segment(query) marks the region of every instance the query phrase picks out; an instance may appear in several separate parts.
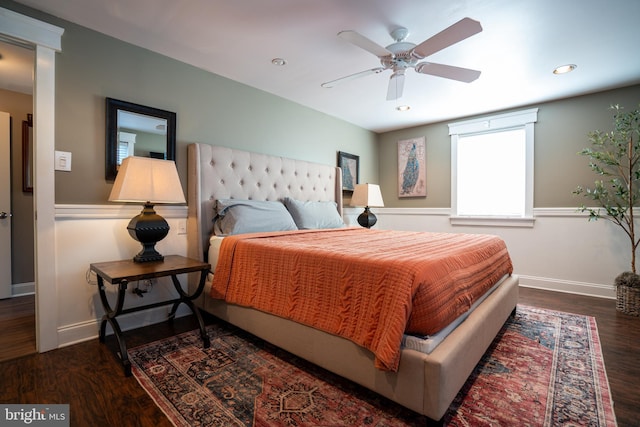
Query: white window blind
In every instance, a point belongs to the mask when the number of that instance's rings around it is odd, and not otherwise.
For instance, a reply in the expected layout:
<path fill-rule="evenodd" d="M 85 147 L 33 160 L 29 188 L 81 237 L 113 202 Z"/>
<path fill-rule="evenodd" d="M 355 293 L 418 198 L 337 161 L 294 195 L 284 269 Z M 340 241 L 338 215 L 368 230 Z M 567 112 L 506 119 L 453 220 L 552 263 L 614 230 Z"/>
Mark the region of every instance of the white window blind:
<path fill-rule="evenodd" d="M 123 159 L 129 156 L 129 143 L 125 141 L 119 141 L 118 145 L 117 162 L 118 165 L 121 165 Z"/>
<path fill-rule="evenodd" d="M 120 166 L 124 158 L 134 155 L 134 148 L 136 141 L 136 134 L 127 132 L 120 131 L 119 134 L 118 140 L 117 165 Z"/>

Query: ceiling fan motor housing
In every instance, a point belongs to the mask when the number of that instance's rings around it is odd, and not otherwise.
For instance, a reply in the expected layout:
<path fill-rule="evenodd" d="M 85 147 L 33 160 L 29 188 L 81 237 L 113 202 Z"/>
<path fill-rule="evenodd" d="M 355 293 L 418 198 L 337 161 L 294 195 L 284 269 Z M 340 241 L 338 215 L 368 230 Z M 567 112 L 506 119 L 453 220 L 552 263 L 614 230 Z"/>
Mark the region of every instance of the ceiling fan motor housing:
<path fill-rule="evenodd" d="M 393 69 L 400 68 L 404 69 L 415 66 L 419 58 L 413 55 L 413 50 L 416 45 L 408 42 L 397 42 L 399 43 L 394 43 L 386 47 L 393 55 L 389 55 L 381 58 L 381 63 L 384 67 Z"/>

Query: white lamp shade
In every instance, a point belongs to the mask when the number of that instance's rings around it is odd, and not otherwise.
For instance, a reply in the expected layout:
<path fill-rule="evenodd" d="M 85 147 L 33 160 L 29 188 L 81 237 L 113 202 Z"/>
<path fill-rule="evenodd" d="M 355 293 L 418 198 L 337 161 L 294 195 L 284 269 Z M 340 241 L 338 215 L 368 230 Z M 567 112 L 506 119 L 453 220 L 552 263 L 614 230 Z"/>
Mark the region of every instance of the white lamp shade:
<path fill-rule="evenodd" d="M 350 204 L 353 206 L 384 207 L 384 204 L 379 185 L 366 183 L 368 184 L 356 184 L 351 200 Z"/>
<path fill-rule="evenodd" d="M 179 203 L 185 203 L 185 198 L 174 161 L 149 158 L 143 157 L 131 156 L 124 159 L 118 171 L 110 196 L 108 201 L 123 202 Z"/>

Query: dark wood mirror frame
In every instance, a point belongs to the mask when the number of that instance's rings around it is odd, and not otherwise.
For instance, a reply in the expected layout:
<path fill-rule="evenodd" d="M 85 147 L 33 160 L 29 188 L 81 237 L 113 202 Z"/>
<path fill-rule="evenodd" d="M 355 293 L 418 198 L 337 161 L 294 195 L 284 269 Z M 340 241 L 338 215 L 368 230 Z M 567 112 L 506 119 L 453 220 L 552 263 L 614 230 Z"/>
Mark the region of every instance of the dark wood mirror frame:
<path fill-rule="evenodd" d="M 33 192 L 33 114 L 27 114 L 27 120 L 22 122 L 22 188 L 23 192 Z"/>
<path fill-rule="evenodd" d="M 176 151 L 176 113 L 111 98 L 106 98 L 106 160 L 105 179 L 111 181 L 115 180 L 117 173 L 118 127 L 118 111 L 121 110 L 138 114 L 164 119 L 167 121 L 166 137 L 166 159 L 175 161 Z"/>

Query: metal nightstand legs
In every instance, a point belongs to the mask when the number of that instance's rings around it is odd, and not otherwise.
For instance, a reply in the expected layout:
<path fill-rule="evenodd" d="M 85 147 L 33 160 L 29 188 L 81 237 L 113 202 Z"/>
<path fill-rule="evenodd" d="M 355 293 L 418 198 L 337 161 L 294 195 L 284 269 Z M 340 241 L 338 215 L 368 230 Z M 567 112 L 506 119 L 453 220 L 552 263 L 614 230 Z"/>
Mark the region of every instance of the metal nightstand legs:
<path fill-rule="evenodd" d="M 144 310 L 161 306 L 173 304 L 168 320 L 172 321 L 180 304 L 183 303 L 189 307 L 198 321 L 200 332 L 205 349 L 210 347 L 210 340 L 206 332 L 205 326 L 201 315 L 198 309 L 192 301 L 203 292 L 207 271 L 202 270 L 199 285 L 196 291 L 191 296 L 184 292 L 176 275 L 172 273 L 171 278 L 175 288 L 181 298 L 151 304 L 147 305 L 123 309 L 128 283 L 125 279 L 118 284 L 118 291 L 115 309 L 112 308 L 107 298 L 105 286 L 103 278 L 98 274 L 97 279 L 100 298 L 105 312 L 102 318 L 99 333 L 99 341 L 105 343 L 106 328 L 107 322 L 111 325 L 119 346 L 119 356 L 123 365 L 124 371 L 126 376 L 131 376 L 131 364 L 128 357 L 127 348 L 122 332 L 116 317 L 120 315 Z"/>

